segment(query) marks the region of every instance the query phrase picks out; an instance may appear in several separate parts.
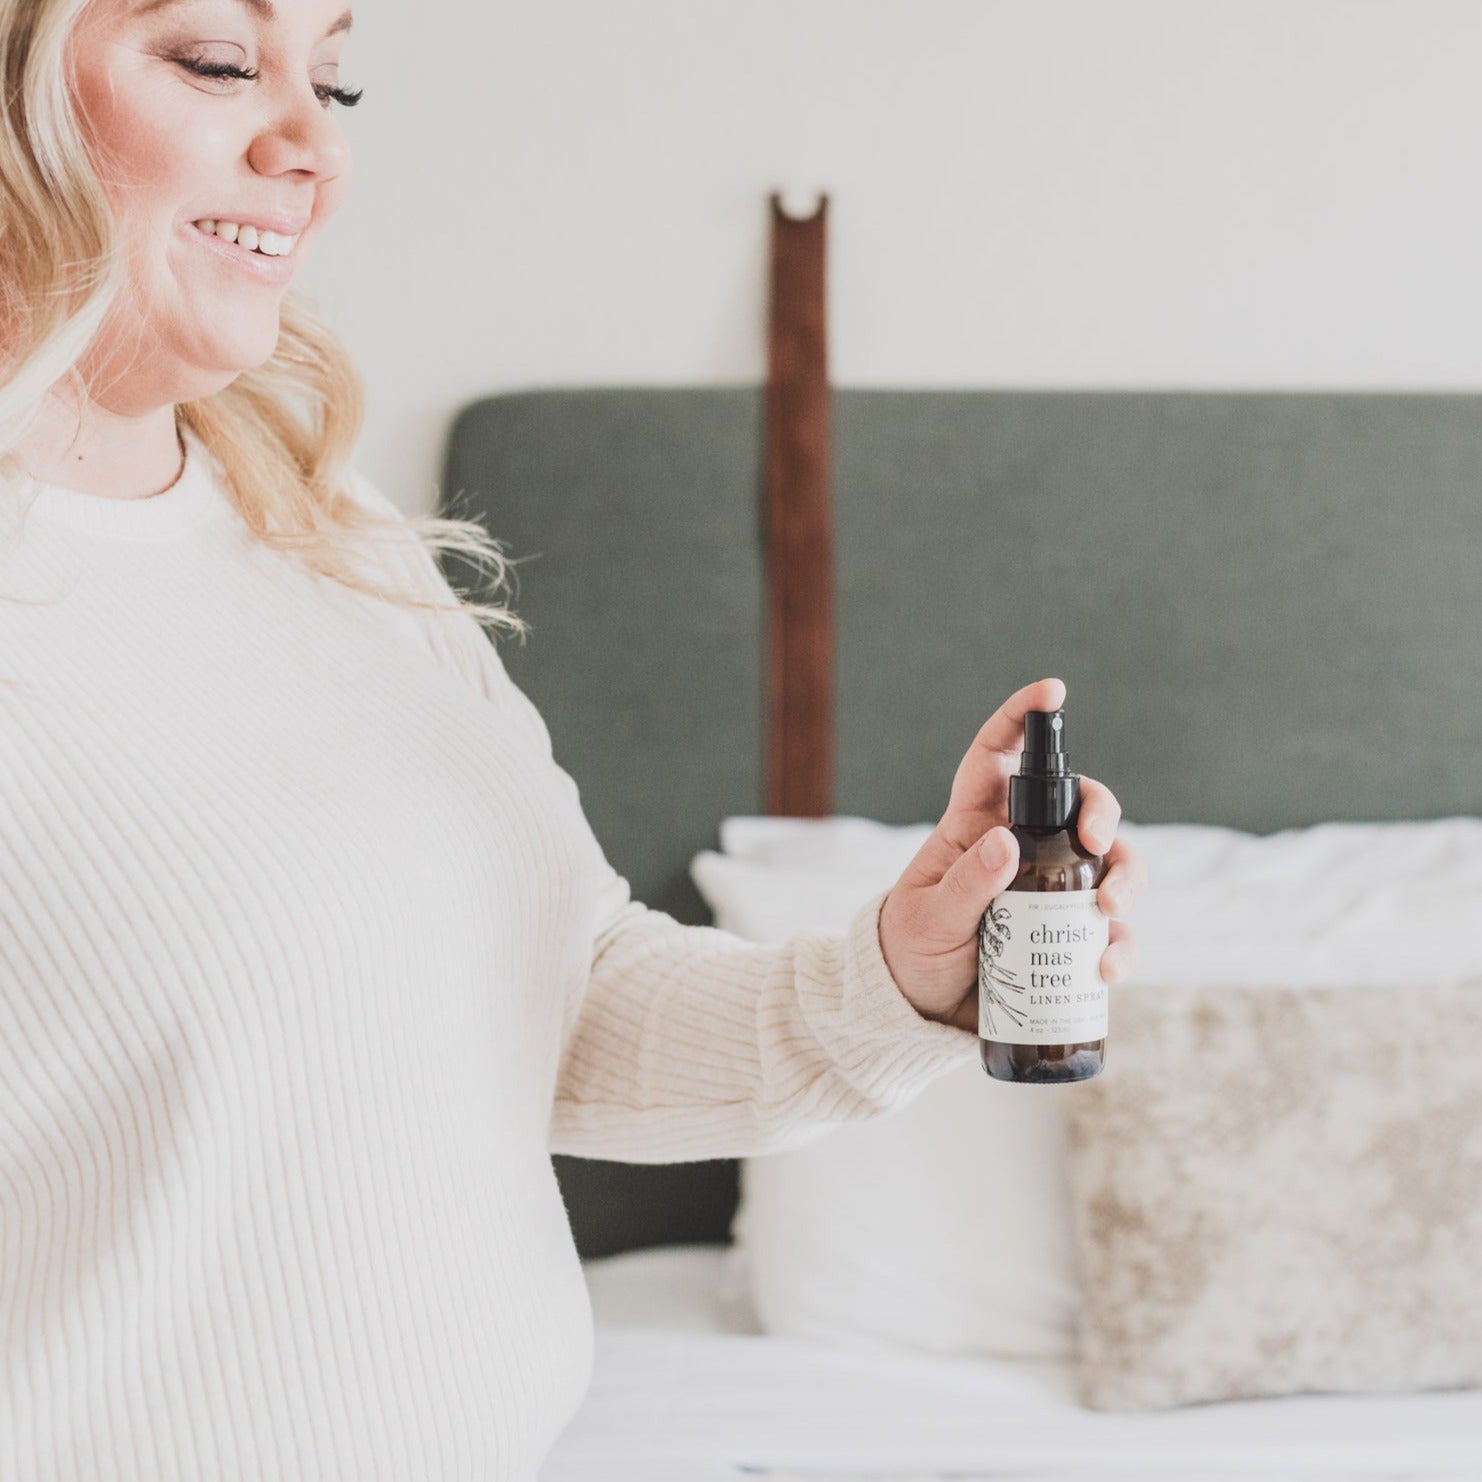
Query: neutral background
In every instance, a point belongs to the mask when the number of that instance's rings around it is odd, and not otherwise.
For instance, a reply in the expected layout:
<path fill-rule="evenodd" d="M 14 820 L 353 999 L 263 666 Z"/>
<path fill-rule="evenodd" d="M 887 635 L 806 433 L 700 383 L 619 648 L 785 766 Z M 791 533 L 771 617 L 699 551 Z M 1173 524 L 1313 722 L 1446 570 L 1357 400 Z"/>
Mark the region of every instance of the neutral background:
<path fill-rule="evenodd" d="M 831 370 L 836 385 L 1475 388 L 1482 384 L 1482 5 L 1476 0 L 796 0 L 449 0 L 431 6 L 360 2 L 341 77 L 366 96 L 343 116 L 356 159 L 352 196 L 306 265 L 304 282 L 349 344 L 367 380 L 370 407 L 358 463 L 405 510 L 432 508 L 447 425 L 460 406 L 484 394 L 553 385 L 759 383 L 764 371 L 768 191 L 829 191 Z"/>

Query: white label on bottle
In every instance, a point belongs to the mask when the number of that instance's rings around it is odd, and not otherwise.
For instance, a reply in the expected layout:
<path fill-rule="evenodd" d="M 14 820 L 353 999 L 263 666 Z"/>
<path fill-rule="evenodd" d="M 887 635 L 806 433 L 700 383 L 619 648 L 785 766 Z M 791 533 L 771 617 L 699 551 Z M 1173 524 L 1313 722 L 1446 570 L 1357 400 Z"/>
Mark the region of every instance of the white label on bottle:
<path fill-rule="evenodd" d="M 1095 889 L 1072 891 L 1006 891 L 995 899 L 983 917 L 978 933 L 979 1037 L 1012 1044 L 1072 1044 L 1104 1039 L 1108 1033 L 1107 988 L 1098 968 L 1109 939 L 1109 918 L 1097 909 Z"/>

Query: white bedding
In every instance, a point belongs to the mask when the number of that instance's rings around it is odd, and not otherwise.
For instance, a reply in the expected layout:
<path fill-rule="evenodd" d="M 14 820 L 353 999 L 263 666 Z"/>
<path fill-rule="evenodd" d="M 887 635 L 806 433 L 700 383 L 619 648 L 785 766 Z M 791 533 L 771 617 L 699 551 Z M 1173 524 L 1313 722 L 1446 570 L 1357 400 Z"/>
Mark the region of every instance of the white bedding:
<path fill-rule="evenodd" d="M 1276 1482 L 1351 1479 L 1415 1482 L 1467 1478 L 1482 1482 L 1482 1390 L 1374 1396 L 1309 1396 L 1197 1406 L 1153 1414 L 1100 1414 L 1076 1403 L 1072 1366 L 1060 1360 L 972 1361 L 885 1349 L 848 1349 L 757 1334 L 751 1314 L 719 1299 L 720 1247 L 681 1246 L 635 1252 L 585 1263 L 597 1330 L 592 1389 L 541 1471 L 541 1482 L 708 1482 L 755 1477 L 785 1482 L 921 1482 L 932 1479 L 1058 1482 L 1177 1478 L 1181 1482 Z"/>

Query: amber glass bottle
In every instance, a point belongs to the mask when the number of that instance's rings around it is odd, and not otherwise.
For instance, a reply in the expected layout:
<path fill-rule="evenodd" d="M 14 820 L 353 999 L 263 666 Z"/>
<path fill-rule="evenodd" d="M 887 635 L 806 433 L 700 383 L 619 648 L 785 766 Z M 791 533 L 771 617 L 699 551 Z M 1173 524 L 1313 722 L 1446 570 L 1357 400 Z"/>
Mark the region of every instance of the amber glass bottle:
<path fill-rule="evenodd" d="M 980 1057 L 986 1073 L 995 1079 L 1029 1083 L 1056 1083 L 1089 1079 L 1104 1068 L 1108 996 L 1098 966 L 1109 939 L 1109 921 L 1095 905 L 1095 891 L 1107 870 L 1104 859 L 1084 848 L 1077 835 L 1081 779 L 1069 769 L 1063 710 L 1027 713 L 1020 772 L 1010 778 L 1009 817 L 1021 853 L 1016 879 L 992 902 L 979 927 L 978 956 Z"/>

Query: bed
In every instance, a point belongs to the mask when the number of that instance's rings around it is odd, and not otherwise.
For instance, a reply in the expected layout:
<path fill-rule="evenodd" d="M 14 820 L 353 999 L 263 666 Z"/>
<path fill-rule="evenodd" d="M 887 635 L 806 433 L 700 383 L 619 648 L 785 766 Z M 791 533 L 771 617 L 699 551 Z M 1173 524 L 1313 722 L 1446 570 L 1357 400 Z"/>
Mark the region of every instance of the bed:
<path fill-rule="evenodd" d="M 1042 673 L 1064 677 L 1077 730 L 1076 768 L 1112 783 L 1130 820 L 1216 824 L 1262 832 L 1331 820 L 1436 819 L 1478 812 L 1477 741 L 1482 714 L 1482 398 L 1458 394 L 834 391 L 837 641 L 836 810 L 900 824 L 938 817 L 964 744 L 1002 696 Z M 591 1393 L 542 1472 L 546 1482 L 607 1479 L 1025 1477 L 1482 1478 L 1482 1391 L 1300 1398 L 1191 1406 L 1158 1416 L 1099 1415 L 1078 1407 L 1066 1367 L 801 1343 L 760 1334 L 742 1302 L 720 1303 L 716 1284 L 738 1197 L 734 1161 L 644 1166 L 556 1157 L 555 1164 L 592 1291 L 598 1346 Z M 516 605 L 533 626 L 529 644 L 502 646 L 508 670 L 539 707 L 606 852 L 640 898 L 686 922 L 710 921 L 687 868 L 726 817 L 761 812 L 766 586 L 758 519 L 763 397 L 756 388 L 534 390 L 470 404 L 450 432 L 442 507 L 479 516 L 518 560 Z"/>
<path fill-rule="evenodd" d="M 687 1482 L 767 1476 L 775 1482 L 911 1482 L 1032 1478 L 1047 1482 L 1160 1477 L 1180 1479 L 1382 1479 L 1409 1482 L 1482 1476 L 1482 1393 L 1434 1393 L 1379 1397 L 1309 1396 L 1193 1406 L 1157 1415 L 1098 1415 L 1077 1405 L 1070 1368 L 1062 1363 L 969 1361 L 891 1350 L 848 1349 L 758 1335 L 743 1308 L 716 1299 L 719 1249 L 710 1243 L 644 1249 L 585 1263 L 597 1329 L 597 1353 L 590 1395 L 542 1471 L 542 1482 L 614 1482 L 621 1478 Z"/>

